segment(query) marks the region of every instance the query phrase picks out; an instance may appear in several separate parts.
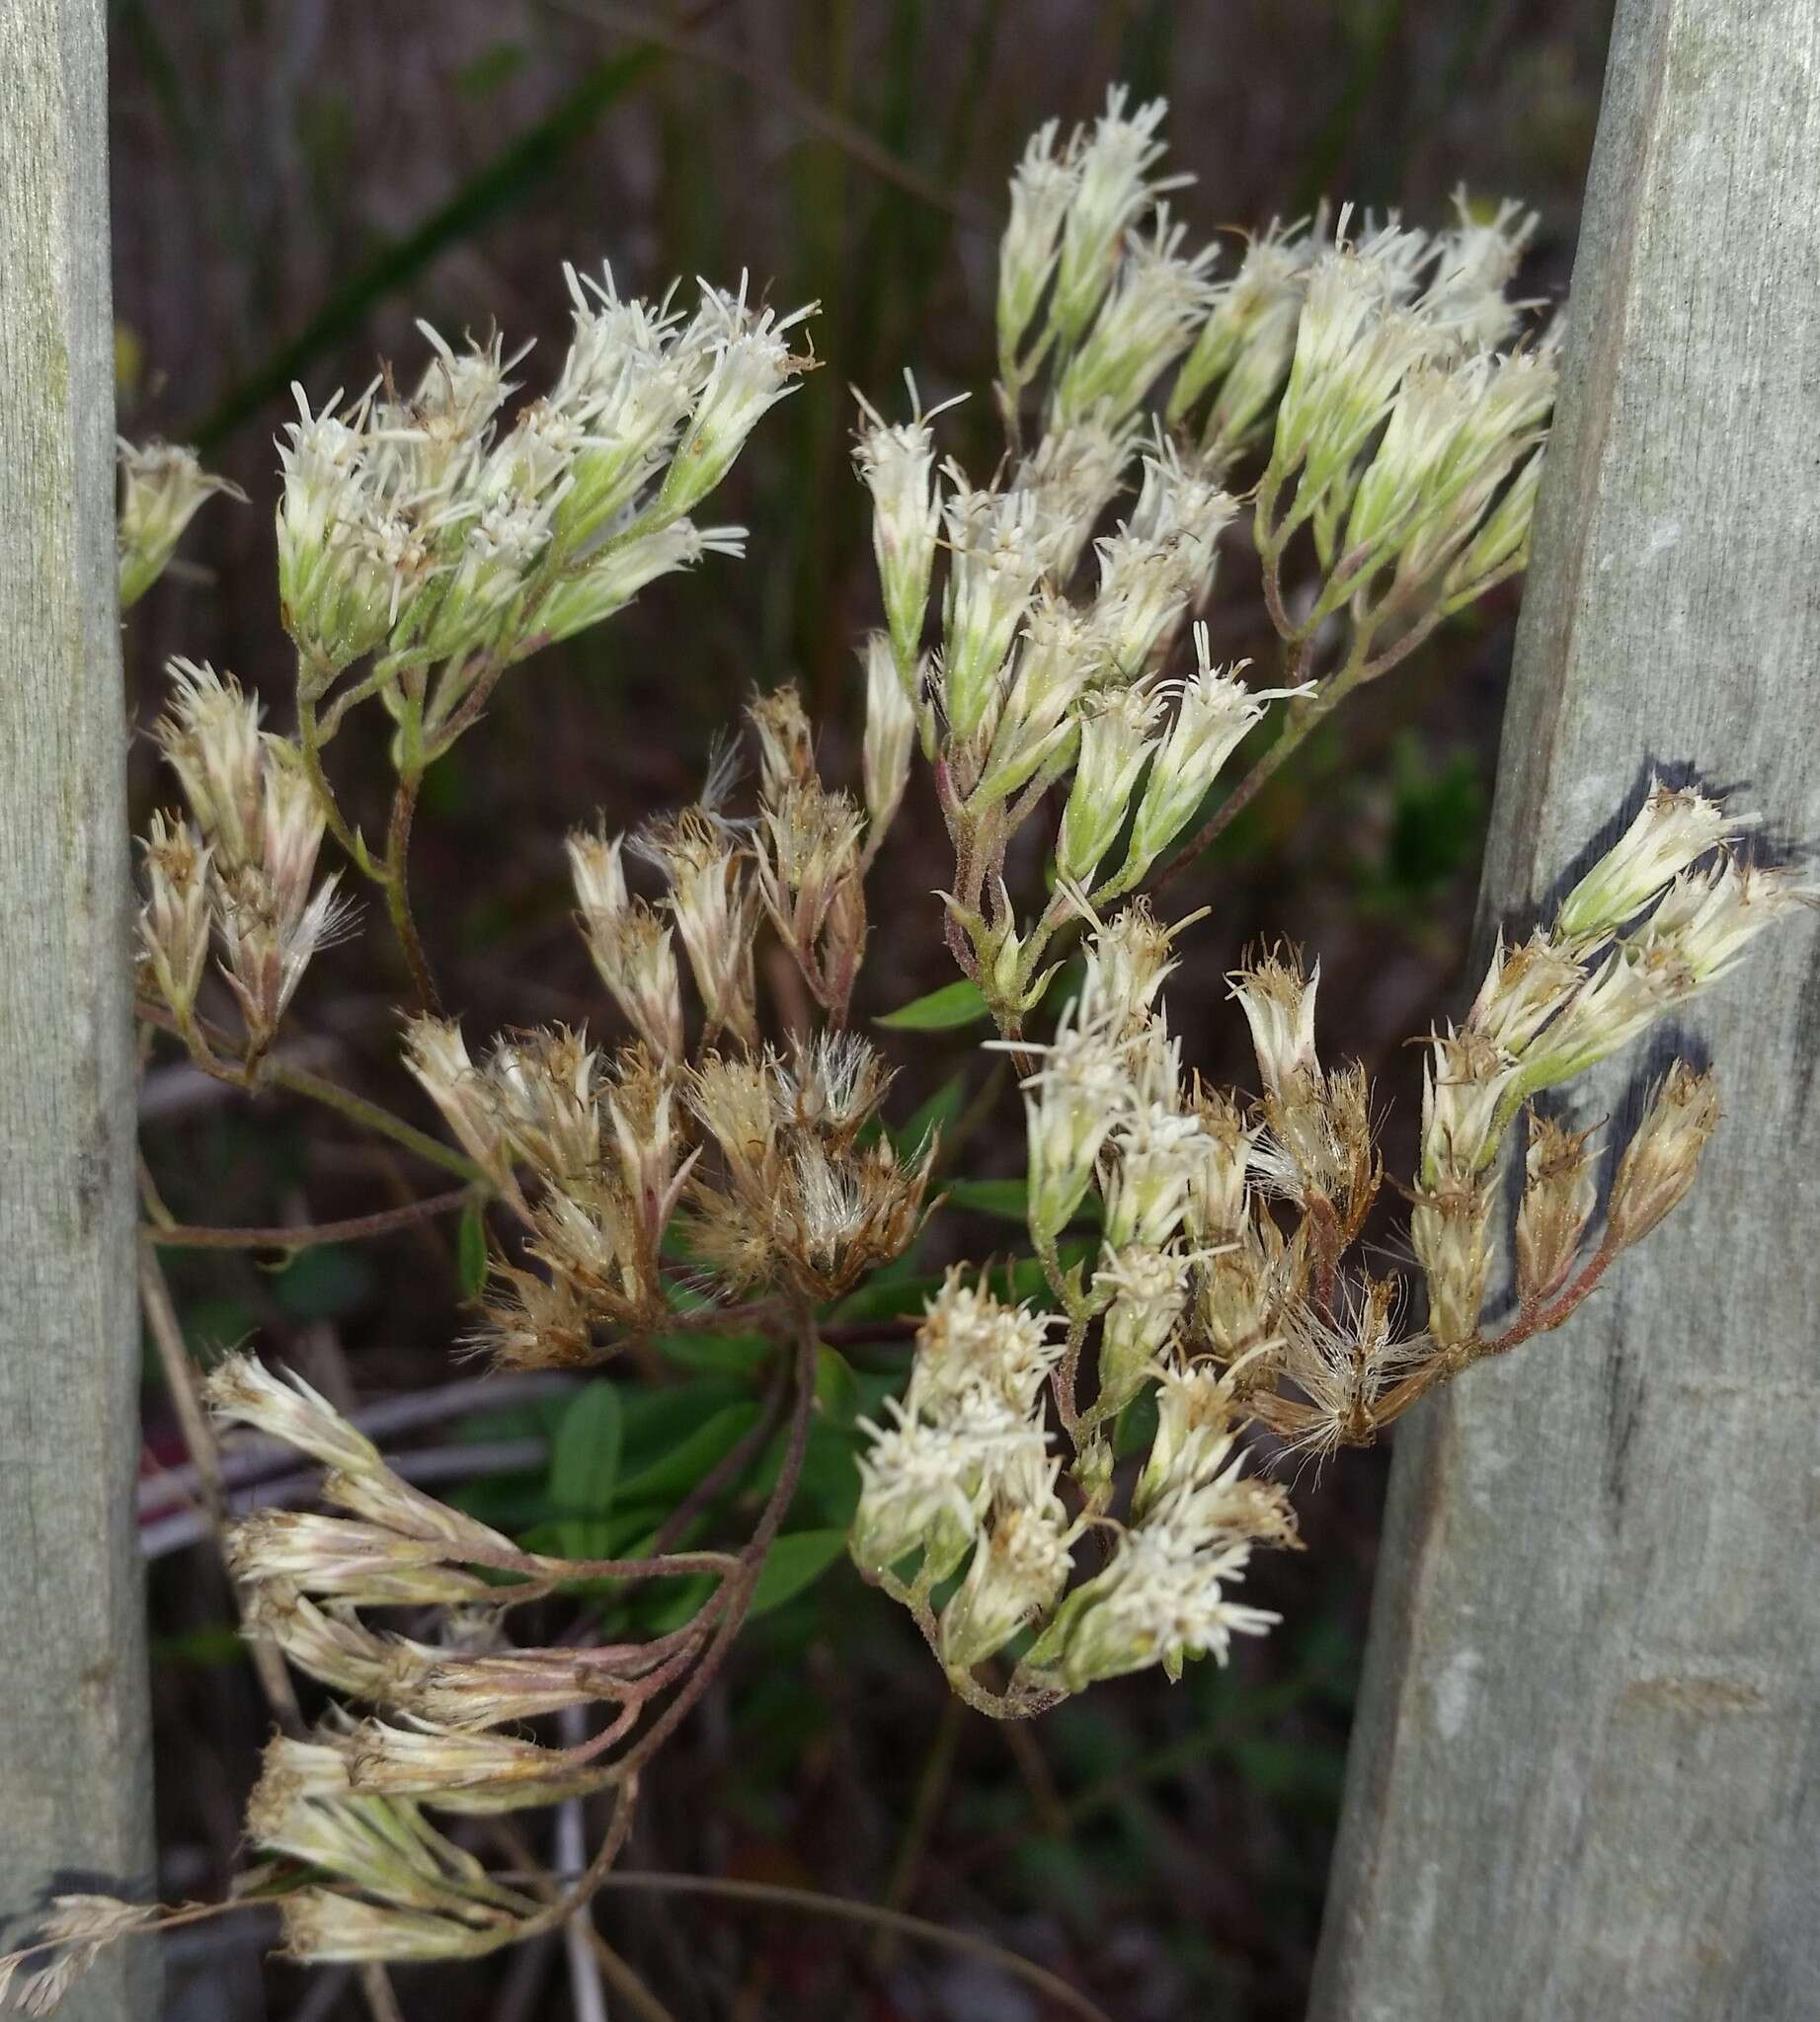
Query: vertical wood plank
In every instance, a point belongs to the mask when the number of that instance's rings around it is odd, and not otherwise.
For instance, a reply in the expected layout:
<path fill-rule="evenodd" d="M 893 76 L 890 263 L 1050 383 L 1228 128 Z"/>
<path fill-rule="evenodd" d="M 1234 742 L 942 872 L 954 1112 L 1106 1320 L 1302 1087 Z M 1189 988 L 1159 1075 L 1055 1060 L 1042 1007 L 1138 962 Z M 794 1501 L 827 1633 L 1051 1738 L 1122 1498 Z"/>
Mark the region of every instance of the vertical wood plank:
<path fill-rule="evenodd" d="M 1321 2022 L 1809 2022 L 1820 2010 L 1820 952 L 1808 925 L 1779 935 L 1688 1021 L 1718 1067 L 1727 1113 L 1695 1195 L 1564 1332 L 1473 1374 L 1422 1408 L 1397 1441 L 1384 1557 L 1311 2014 Z M 1530 916 L 1593 836 L 1638 804 L 1645 765 L 1694 765 L 1796 836 L 1820 838 L 1820 15 L 1812 0 L 1620 0 L 1578 263 L 1564 390 L 1519 640 L 1484 892 L 1486 915 Z M 1582 1108 L 1627 1130 L 1634 1097 L 1616 1074 Z"/>
<path fill-rule="evenodd" d="M 131 1495 L 138 1443 L 127 849 L 114 527 L 113 339 L 109 263 L 105 0 L 0 0 L 0 1915 L 10 1936 L 52 1885 L 142 1891 L 152 1882 L 144 1615 Z M 144 1944 L 119 1949 L 77 1987 L 63 2013 L 96 2021 L 156 2013 L 154 1952 Z"/>

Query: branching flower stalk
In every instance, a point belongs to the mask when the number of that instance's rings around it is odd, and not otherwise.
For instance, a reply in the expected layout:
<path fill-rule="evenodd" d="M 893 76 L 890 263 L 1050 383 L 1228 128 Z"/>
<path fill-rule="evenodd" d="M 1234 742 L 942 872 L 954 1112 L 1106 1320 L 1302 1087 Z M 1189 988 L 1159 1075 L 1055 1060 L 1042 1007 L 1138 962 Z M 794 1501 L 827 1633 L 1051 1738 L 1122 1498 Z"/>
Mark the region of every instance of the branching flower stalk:
<path fill-rule="evenodd" d="M 522 353 L 442 341 L 408 397 L 388 373 L 351 404 L 299 402 L 280 448 L 278 609 L 297 658 L 295 737 L 274 733 L 232 676 L 180 660 L 158 740 L 183 796 L 143 837 L 140 1015 L 222 1082 L 304 1093 L 456 1174 L 486 1207 L 487 1278 L 469 1344 L 506 1368 L 591 1367 L 671 1331 L 734 1328 L 758 1338 L 769 1398 L 750 1433 L 618 1558 L 536 1551 L 415 1489 L 309 1386 L 235 1355 L 209 1378 L 212 1407 L 319 1463 L 325 1509 L 255 1514 L 229 1543 L 254 1630 L 334 1696 L 315 1732 L 274 1741 L 248 1820 L 298 1960 L 465 1959 L 560 1926 L 609 1872 L 629 1830 L 639 1775 L 726 1661 L 796 1488 L 842 1300 L 912 1248 L 936 1199 L 937 1132 L 901 1144 L 884 1120 L 893 1064 L 851 1022 L 872 926 L 865 887 L 922 756 L 956 858 L 941 925 L 1002 1054 L 956 1139 L 1015 1071 L 1026 1126 L 1025 1220 L 1041 1295 L 956 1266 L 924 1305 L 906 1388 L 866 1418 L 851 1559 L 909 1610 L 958 1695 L 994 1718 L 1033 1715 L 1109 1676 L 1227 1654 L 1276 1618 L 1235 1595 L 1254 1550 L 1297 1544 L 1296 1514 L 1272 1464 L 1375 1441 L 1434 1387 L 1561 1324 L 1687 1194 L 1719 1115 L 1711 1074 L 1675 1064 L 1613 1166 L 1558 1094 L 1711 988 L 1813 894 L 1747 847 L 1749 822 L 1696 787 L 1655 784 L 1629 825 L 1541 927 L 1498 949 L 1470 1009 L 1429 1039 L 1418 1165 L 1404 1180 L 1412 1273 L 1378 1276 L 1355 1260 L 1386 1194 L 1367 1074 L 1321 1052 L 1317 966 L 1266 952 L 1230 978 L 1257 1059 L 1255 1097 L 1185 1074 L 1162 993 L 1190 919 L 1164 923 L 1143 894 L 1186 867 L 1318 721 L 1524 565 L 1555 379 L 1556 343 L 1508 292 L 1534 219 L 1466 201 L 1439 233 L 1341 212 L 1262 232 L 1227 271 L 1163 204 L 1161 109 L 1114 95 L 1088 127 L 1039 132 L 1014 173 L 995 310 L 1005 458 L 986 485 L 938 456 L 935 407 L 896 424 L 861 402 L 856 460 L 872 504 L 883 624 L 862 643 L 864 737 L 857 780 L 828 778 L 794 688 L 751 700 L 752 781 L 728 752 L 692 804 L 629 833 L 603 820 L 568 839 L 578 926 L 602 987 L 602 1030 L 519 1029 L 475 1046 L 438 1007 L 406 894 L 409 831 L 424 771 L 474 727 L 510 667 L 616 611 L 653 578 L 744 542 L 691 516 L 806 362 L 787 348 L 797 322 L 709 287 L 692 316 L 570 276 L 574 340 L 549 392 L 503 420 Z M 305 970 L 354 924 L 318 860 L 325 834 L 381 890 L 419 998 L 402 1050 L 448 1141 L 289 1063 L 277 1046 Z M 609 1790 L 614 1810 L 587 1871 L 560 1888 L 491 1871 L 432 1820 L 506 1813 Z M 1269 688 L 1215 662 L 1203 611 L 1241 485 L 1285 676 Z M 0 1992 L 37 2013 L 113 1938 L 198 1914 L 76 1898 L 0 1966 Z M 122 597 L 143 593 L 211 486 L 183 451 L 124 453 Z M 681 1583 L 673 1626 L 525 1647 L 506 1624 L 585 1583 L 616 1603 L 655 1583 Z M 337 802 L 323 754 L 373 701 L 390 721 L 396 799 L 376 855 Z M 788 1025 L 756 990 L 767 939 L 802 979 Z M 540 1726 L 581 1709 L 602 1721 L 580 1745 Z M 1276 739 L 1221 799 L 1237 754 L 1273 725 Z"/>

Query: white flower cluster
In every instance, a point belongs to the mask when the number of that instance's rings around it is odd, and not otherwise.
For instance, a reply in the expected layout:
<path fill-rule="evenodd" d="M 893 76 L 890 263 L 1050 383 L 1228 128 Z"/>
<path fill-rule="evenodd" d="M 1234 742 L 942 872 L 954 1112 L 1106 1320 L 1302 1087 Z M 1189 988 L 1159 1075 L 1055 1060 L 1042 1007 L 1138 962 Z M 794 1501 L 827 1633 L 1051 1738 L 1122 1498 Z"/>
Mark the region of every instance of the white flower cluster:
<path fill-rule="evenodd" d="M 1459 226 L 1431 237 L 1392 220 L 1348 238 L 1349 214 L 1342 211 L 1334 244 L 1306 265 L 1304 297 L 1257 507 L 1258 544 L 1271 568 L 1299 527 L 1309 526 L 1324 581 L 1296 636 L 1307 637 L 1327 614 L 1351 602 L 1356 622 L 1368 629 L 1388 615 L 1460 608 L 1526 558 L 1541 448 L 1555 396 L 1558 327 L 1536 346 L 1499 350 L 1517 337 L 1522 311 L 1504 292 L 1536 219 L 1506 203 L 1489 223 L 1476 222 L 1462 196 Z"/>
<path fill-rule="evenodd" d="M 303 692 L 319 696 L 355 659 L 382 650 L 387 672 L 477 656 L 508 661 L 603 619 L 657 576 L 689 565 L 706 551 L 742 553 L 744 528 L 699 529 L 687 515 L 723 479 L 755 424 L 809 361 L 790 352 L 787 335 L 811 310 L 782 317 L 706 283 L 695 315 L 618 295 L 609 270 L 597 283 L 569 271 L 574 336 L 554 387 L 503 426 L 503 409 L 517 388 L 499 337 L 458 350 L 424 324 L 433 358 L 409 398 L 376 384 L 342 414 L 335 398 L 316 413 L 298 388 L 299 419 L 284 430 L 278 535 L 280 606 L 301 654 Z M 477 673 L 447 679 L 430 710 L 430 729 L 447 725 Z"/>
<path fill-rule="evenodd" d="M 943 1660 L 963 1672 L 993 1654 L 1022 1626 L 1051 1607 L 1069 1571 L 1071 1531 L 1055 1484 L 1062 1463 L 1052 1455 L 1042 1405 L 1046 1384 L 1061 1349 L 1046 1318 L 965 1285 L 956 1270 L 930 1303 L 917 1339 L 916 1361 L 906 1398 L 888 1403 L 889 1426 L 864 1425 L 873 1442 L 861 1461 L 863 1489 L 852 1532 L 852 1552 L 862 1570 L 877 1578 L 914 1557 L 916 1585 L 924 1593 L 953 1574 L 971 1549 L 974 1555 L 966 1578 L 942 1615 Z"/>
<path fill-rule="evenodd" d="M 852 1544 L 858 1564 L 917 1605 L 973 1556 L 940 1615 L 934 1641 L 951 1672 L 965 1674 L 1028 1624 L 1046 1622 L 1015 1678 L 1041 1696 L 1159 1661 L 1177 1672 L 1187 1655 L 1225 1655 L 1230 1633 L 1263 1628 L 1270 1617 L 1223 1600 L 1220 1583 L 1238 1577 L 1253 1541 L 1293 1542 L 1294 1522 L 1279 1490 L 1238 1478 L 1232 1387 L 1224 1369 L 1193 1353 L 1203 1305 L 1232 1301 L 1206 1274 L 1253 1217 L 1245 1171 L 1252 1139 L 1227 1128 L 1222 1107 L 1185 1099 L 1177 1051 L 1154 1005 L 1169 967 L 1169 935 L 1139 905 L 1095 928 L 1083 987 L 1026 1084 L 1029 1224 L 1039 1252 L 1055 1263 L 1059 1236 L 1097 1190 L 1102 1227 L 1097 1260 L 1085 1282 L 1067 1281 L 1068 1340 L 1054 1341 L 1049 1322 L 949 1280 L 922 1324 L 909 1391 L 862 1463 L 865 1485 Z M 1106 1566 L 1062 1600 L 1077 1538 L 1103 1512 L 1112 1488 L 1104 1430 L 1150 1383 L 1159 1385 L 1157 1433 Z M 1083 1509 L 1070 1523 L 1047 1431 L 1046 1393 L 1052 1389 L 1077 1456 L 1071 1475 Z M 1077 1411 L 1073 1392 L 1086 1330 L 1098 1322 L 1097 1396 Z M 895 1582 L 895 1570 L 915 1559 L 913 1585 Z"/>

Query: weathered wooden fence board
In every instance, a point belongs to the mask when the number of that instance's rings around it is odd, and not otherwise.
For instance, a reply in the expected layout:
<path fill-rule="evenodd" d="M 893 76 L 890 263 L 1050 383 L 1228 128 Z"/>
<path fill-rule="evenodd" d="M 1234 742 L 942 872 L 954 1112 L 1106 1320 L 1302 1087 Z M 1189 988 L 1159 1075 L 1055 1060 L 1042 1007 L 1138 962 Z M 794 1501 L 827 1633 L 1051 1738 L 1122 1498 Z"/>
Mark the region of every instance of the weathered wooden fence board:
<path fill-rule="evenodd" d="M 1727 1114 L 1694 1197 L 1568 1328 L 1423 1406 L 1397 1443 L 1384 1561 L 1312 2013 L 1323 2022 L 1798 2022 L 1820 2015 L 1820 955 L 1805 925 L 1779 936 L 1689 1022 L 1719 1067 Z M 1796 835 L 1820 838 L 1820 16 L 1814 0 L 1620 0 L 1578 268 L 1566 378 L 1521 631 L 1484 892 L 1488 913 L 1530 912 L 1618 807 L 1635 808 L 1643 764 L 1697 765 Z M 1614 1076 L 1587 1109 L 1628 1127 L 1623 1077 Z"/>
<path fill-rule="evenodd" d="M 124 739 L 115 589 L 112 327 L 107 197 L 104 0 L 0 0 L 0 1604 L 6 1687 L 0 1701 L 0 1917 L 10 1933 L 54 1877 L 113 1888 L 150 1884 L 149 1772 L 141 1583 L 130 1494 L 138 1446 Z M 64 2012 L 80 2019 L 155 2014 L 153 1949 L 125 1947 L 83 1983 Z"/>

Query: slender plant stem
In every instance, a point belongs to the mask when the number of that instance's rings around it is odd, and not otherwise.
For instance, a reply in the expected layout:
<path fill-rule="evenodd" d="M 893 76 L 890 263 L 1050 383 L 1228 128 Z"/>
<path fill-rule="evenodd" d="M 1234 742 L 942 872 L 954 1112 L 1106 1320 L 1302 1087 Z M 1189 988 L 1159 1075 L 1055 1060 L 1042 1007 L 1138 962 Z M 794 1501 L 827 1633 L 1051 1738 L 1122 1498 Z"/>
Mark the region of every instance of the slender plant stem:
<path fill-rule="evenodd" d="M 262 1078 L 337 1111 L 352 1123 L 389 1138 L 433 1164 L 463 1179 L 470 1186 L 490 1186 L 488 1178 L 471 1159 L 412 1126 L 383 1107 L 302 1067 L 275 1057 L 262 1064 Z"/>
<path fill-rule="evenodd" d="M 212 1073 L 228 1084 L 251 1092 L 270 1083 L 332 1108 L 358 1127 L 387 1137 L 472 1186 L 491 1187 L 490 1177 L 462 1153 L 424 1132 L 380 1105 L 280 1056 L 265 1056 L 251 1064 L 232 1053 L 224 1034 L 198 1023 L 195 1037 L 225 1053 L 231 1066 L 216 1054 Z M 184 1038 L 183 1028 L 167 1008 L 141 997 L 135 1002 L 135 1015 L 141 1022 Z"/>
<path fill-rule="evenodd" d="M 242 1227 L 219 1227 L 183 1224 L 157 1219 L 147 1224 L 144 1235 L 155 1247 L 233 1250 L 250 1249 L 294 1250 L 325 1244 L 374 1238 L 459 1208 L 473 1197 L 473 1190 L 464 1187 L 389 1209 L 324 1223 Z"/>
<path fill-rule="evenodd" d="M 1112 2022 L 1103 2009 L 1054 1973 L 987 1939 L 968 1932 L 950 1929 L 921 1917 L 829 1894 L 782 1885 L 713 1877 L 619 1871 L 603 1876 L 599 1887 L 631 1893 L 681 1894 L 772 1906 L 868 1925 L 988 1962 L 1017 1978 L 1087 2022 Z"/>
<path fill-rule="evenodd" d="M 388 832 L 383 885 L 390 921 L 408 967 L 422 1011 L 439 1016 L 440 1002 L 416 924 L 409 897 L 408 853 L 416 803 L 423 776 L 420 769 L 401 776 L 394 797 Z"/>
<path fill-rule="evenodd" d="M 194 1368 L 162 1270 L 150 1249 L 142 1246 L 139 1261 L 140 1293 L 147 1329 L 152 1338 L 194 1472 L 197 1490 L 218 1553 L 225 1564 L 225 1542 L 229 1514 L 218 1445 L 200 1397 Z M 275 1716 L 290 1735 L 302 1734 L 304 1722 L 281 1653 L 264 1637 L 249 1638 L 249 1653 L 262 1689 Z M 244 1615 L 244 1595 L 230 1576 L 237 1610 Z"/>

